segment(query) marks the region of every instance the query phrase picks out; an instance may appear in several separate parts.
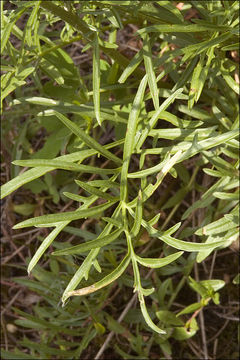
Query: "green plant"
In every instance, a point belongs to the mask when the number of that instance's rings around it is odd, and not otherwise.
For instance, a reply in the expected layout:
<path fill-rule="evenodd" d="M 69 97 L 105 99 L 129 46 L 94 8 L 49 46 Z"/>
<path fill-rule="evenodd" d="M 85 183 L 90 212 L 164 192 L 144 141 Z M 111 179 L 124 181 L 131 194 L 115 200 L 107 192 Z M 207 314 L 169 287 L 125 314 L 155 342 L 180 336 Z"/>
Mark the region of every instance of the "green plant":
<path fill-rule="evenodd" d="M 2 52 L 6 57 L 3 61 L 2 98 L 12 111 L 24 111 L 28 116 L 17 145 L 17 159 L 12 163 L 18 167 L 31 167 L 2 186 L 1 197 L 5 197 L 23 185 L 29 184 L 44 175 L 44 180 L 35 192 L 48 191 L 55 203 L 68 199 L 80 204 L 75 210 L 33 217 L 15 225 L 14 230 L 29 227 L 54 227 L 35 252 L 28 265 L 28 273 L 32 272 L 51 244 L 54 250 L 50 255 L 51 264 L 68 261 L 69 275 L 61 277 L 66 286 L 62 295 L 63 305 L 70 298 L 91 294 L 120 279 L 128 268 L 133 270 L 133 290 L 137 293 L 142 314 L 148 326 L 163 337 L 157 340 L 163 352 L 171 352 L 168 337 L 183 340 L 194 335 L 198 329 L 194 315 L 186 322 L 177 316 L 201 310 L 211 299 L 218 304 L 217 290 L 225 284 L 219 280 L 211 280 L 199 283 L 188 277 L 194 265 L 202 261 L 215 250 L 230 246 L 238 237 L 238 140 L 238 85 L 232 75 L 238 70 L 236 62 L 226 56 L 226 52 L 237 48 L 238 2 L 219 1 L 199 2 L 185 2 L 183 10 L 179 11 L 173 2 L 124 1 L 120 3 L 112 1 L 67 2 L 57 1 L 13 1 L 15 9 L 2 11 Z M 143 267 L 165 271 L 180 272 L 183 278 L 166 303 L 164 285 L 158 280 L 159 290 L 141 276 Z M 136 35 L 143 47 L 129 60 L 117 50 L 117 33 L 129 22 L 138 28 Z M 92 75 L 81 76 L 72 59 L 63 48 L 80 40 L 83 45 L 82 52 L 92 52 Z M 168 310 L 186 280 L 202 298 L 198 302 L 190 305 L 176 315 Z M 43 126 L 52 133 L 40 151 L 31 155 L 25 134 L 31 124 L 30 117 L 38 129 Z M 87 241 L 71 244 L 55 240 L 64 229 L 79 235 Z M 205 209 L 204 217 L 192 227 L 182 228 L 182 221 L 194 216 L 199 209 Z M 85 234 L 78 227 L 85 218 L 96 219 L 95 233 Z M 81 351 L 101 329 L 101 323 L 96 319 L 95 330 L 90 327 Z M 193 191 L 199 193 L 198 199 L 183 213 L 182 203 Z M 202 19 L 193 18 L 191 23 L 184 19 L 183 13 L 195 7 Z M 62 20 L 60 39 L 55 39 L 57 33 L 47 34 L 47 28 Z M 99 143 L 101 137 L 111 126 L 117 140 L 109 139 L 106 145 Z M 145 301 L 146 296 L 166 308 L 162 310 L 156 305 L 150 316 Z M 70 173 L 67 184 L 49 175 L 56 170 L 61 174 Z M 22 14 L 29 14 L 23 31 L 15 24 Z M 208 187 L 200 185 L 197 180 L 205 175 L 212 180 Z M 195 165 L 191 175 L 186 166 L 187 160 L 195 158 Z M 21 45 L 19 50 L 13 46 L 10 35 L 14 35 Z M 25 142 L 25 154 L 30 158 L 22 160 L 23 151 L 19 149 L 23 138 Z M 27 79 L 33 81 L 35 89 L 29 93 L 26 83 Z M 160 213 L 172 209 L 162 224 Z M 81 354 L 79 350 L 64 355 L 77 357 Z M 177 184 L 178 188 L 171 197 L 171 184 Z M 148 246 L 143 243 L 144 230 L 148 235 Z M 164 180 L 167 176 L 165 188 L 168 197 L 162 195 Z M 75 259 L 80 259 L 82 263 L 76 270 Z M 201 241 L 189 241 L 189 236 L 195 240 L 198 235 Z M 68 226 L 72 221 L 77 221 L 76 227 Z M 34 320 L 28 315 L 28 327 Z M 25 342 L 25 345 L 34 350 L 34 345 Z M 118 352 L 124 357 L 124 351 L 118 348 Z M 40 82 L 44 75 L 47 79 L 45 83 Z M 154 55 L 153 45 L 159 50 Z M 90 179 L 88 174 L 94 174 L 94 180 Z M 50 349 L 41 349 L 45 355 Z M 100 279 L 95 270 L 102 274 Z M 83 287 L 76 290 L 81 282 Z"/>

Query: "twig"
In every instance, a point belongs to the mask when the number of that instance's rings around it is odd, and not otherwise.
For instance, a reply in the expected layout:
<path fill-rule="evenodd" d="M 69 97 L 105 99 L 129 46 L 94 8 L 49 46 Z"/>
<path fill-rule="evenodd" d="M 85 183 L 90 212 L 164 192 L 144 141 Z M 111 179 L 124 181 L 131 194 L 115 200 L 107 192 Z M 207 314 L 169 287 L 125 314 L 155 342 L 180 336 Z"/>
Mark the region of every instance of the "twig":
<path fill-rule="evenodd" d="M 214 342 L 213 351 L 213 359 L 216 359 L 217 348 L 218 344 L 218 340 L 217 338 Z"/>
<path fill-rule="evenodd" d="M 22 287 L 13 297 L 10 301 L 11 302 L 8 302 L 6 306 L 1 312 L 1 316 L 3 316 L 3 315 L 7 310 L 10 306 L 11 308 L 11 306 L 18 297 L 21 292 L 22 292 Z"/>
<path fill-rule="evenodd" d="M 214 266 L 217 252 L 215 251 L 212 258 L 212 261 L 209 275 L 209 279 L 211 279 L 213 274 Z"/>
<path fill-rule="evenodd" d="M 114 331 L 111 331 L 108 335 L 105 341 L 100 349 L 96 355 L 94 359 L 94 360 L 98 360 L 105 350 L 106 349 L 114 334 Z M 123 311 L 117 320 L 119 324 L 124 318 L 134 303 L 137 298 L 137 293 L 135 293 Z"/>
<path fill-rule="evenodd" d="M 8 351 L 9 347 L 8 346 L 8 339 L 7 332 L 5 324 L 2 313 L 1 314 L 1 322 L 3 334 L 4 335 L 5 345 L 4 343 L 6 351 Z"/>
<path fill-rule="evenodd" d="M 209 343 L 216 339 L 222 332 L 228 324 L 230 321 L 231 320 L 227 319 L 223 326 L 222 326 L 218 332 L 207 341 L 207 343 Z"/>
<path fill-rule="evenodd" d="M 201 332 L 202 337 L 203 349 L 204 355 L 204 359 L 207 360 L 209 359 L 208 352 L 206 337 L 205 329 L 204 316 L 203 311 L 200 311 L 199 315 Z M 196 281 L 199 281 L 198 265 L 196 261 L 194 265 L 194 269 L 195 277 Z M 193 190 L 192 195 L 192 201 L 194 204 L 195 200 L 195 190 Z M 195 227 L 195 215 L 194 213 L 192 220 L 192 223 L 194 229 Z M 200 296 L 198 293 L 197 296 L 198 302 L 200 302 Z M 196 237 L 194 234 L 193 236 L 193 240 L 195 243 L 196 239 Z"/>
<path fill-rule="evenodd" d="M 14 253 L 14 255 L 11 254 L 10 256 L 12 257 L 13 256 L 16 254 L 18 254 L 22 261 L 25 263 L 25 259 L 21 252 L 20 253 L 21 249 L 17 248 L 16 244 L 12 241 L 12 237 L 11 236 L 8 232 L 4 227 L 3 225 L 2 228 L 1 228 L 5 236 L 9 241 L 15 250 Z M 3 260 L 2 264 L 6 263 L 6 261 L 4 262 Z"/>
<path fill-rule="evenodd" d="M 187 340 L 188 345 L 197 357 L 199 359 L 203 359 L 203 357 L 201 357 L 205 354 L 203 352 L 197 345 L 194 341 L 189 339 L 190 340 Z M 208 358 L 207 360 L 211 360 L 213 358 L 209 357 Z"/>
<path fill-rule="evenodd" d="M 19 238 L 24 237 L 22 236 L 28 235 L 32 233 L 39 232 L 39 229 L 35 229 L 33 230 L 32 230 L 18 234 L 12 235 L 11 236 L 12 239 Z M 1 238 L 3 239 L 1 240 L 6 240 L 9 238 L 5 236 Z"/>
<path fill-rule="evenodd" d="M 4 265 L 17 254 L 19 255 L 21 254 L 21 250 L 26 246 L 35 238 L 39 235 L 38 234 L 37 232 L 33 237 L 28 240 L 25 244 L 15 250 L 12 254 L 7 257 L 2 261 L 2 265 Z M 21 257 L 24 262 L 25 264 L 25 258 L 23 257 Z M 40 231 L 38 228 L 38 232 Z"/>
<path fill-rule="evenodd" d="M 214 311 L 212 312 L 218 316 L 218 317 L 227 319 L 233 321 L 237 321 L 238 323 L 240 319 L 238 318 L 240 317 L 232 316 L 227 315 L 229 314 L 224 315 L 226 314 L 219 314 L 218 312 Z M 232 314 L 237 311 L 239 310 L 236 310 L 230 313 Z"/>

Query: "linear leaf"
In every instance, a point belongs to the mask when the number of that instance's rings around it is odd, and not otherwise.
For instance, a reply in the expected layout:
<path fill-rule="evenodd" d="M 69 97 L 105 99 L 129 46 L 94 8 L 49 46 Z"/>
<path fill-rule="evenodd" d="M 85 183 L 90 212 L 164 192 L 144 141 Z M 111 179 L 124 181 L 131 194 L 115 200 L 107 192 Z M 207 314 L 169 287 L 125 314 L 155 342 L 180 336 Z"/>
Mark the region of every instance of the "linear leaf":
<path fill-rule="evenodd" d="M 191 81 L 189 93 L 188 108 L 191 109 L 192 109 L 195 99 L 195 94 L 197 93 L 197 89 L 199 88 L 200 75 L 202 71 L 204 64 L 203 62 L 204 58 L 203 54 L 201 54 L 200 59 L 193 72 Z"/>
<path fill-rule="evenodd" d="M 155 166 L 151 167 L 147 169 L 146 169 L 131 173 L 128 174 L 128 178 L 142 178 L 155 173 L 160 171 L 164 166 L 165 165 L 167 164 L 168 160 L 164 160 L 159 164 Z"/>
<path fill-rule="evenodd" d="M 28 270 L 27 268 L 28 273 L 28 275 L 37 263 L 48 247 L 49 247 L 56 237 L 64 228 L 68 223 L 69 222 L 64 222 L 60 224 L 59 224 L 43 241 L 35 253 L 28 266 Z"/>
<path fill-rule="evenodd" d="M 150 317 L 145 304 L 143 293 L 140 293 L 139 291 L 138 296 L 142 313 L 145 320 L 149 327 L 153 330 L 159 334 L 166 334 L 166 331 L 165 331 L 161 329 L 153 323 L 153 322 Z"/>
<path fill-rule="evenodd" d="M 230 220 L 228 220 L 224 217 L 222 217 L 222 218 L 207 225 L 202 228 L 198 229 L 195 233 L 197 234 L 195 235 L 212 235 L 221 233 L 237 227 L 237 224 L 234 222 Z"/>
<path fill-rule="evenodd" d="M 131 258 L 129 253 L 128 253 L 121 262 L 116 269 L 106 276 L 101 280 L 90 286 L 70 292 L 66 295 L 71 296 L 81 296 L 89 294 L 98 290 L 108 285 L 120 277 L 127 267 L 129 263 Z"/>
<path fill-rule="evenodd" d="M 219 36 L 212 39 L 208 40 L 192 45 L 190 45 L 182 49 L 181 50 L 182 54 L 184 54 L 183 59 L 182 57 L 182 62 L 184 62 L 189 58 L 198 54 L 199 54 L 204 51 L 217 46 L 222 42 L 227 40 L 228 39 L 232 36 L 231 33 L 227 32 L 228 33 L 224 33 Z"/>
<path fill-rule="evenodd" d="M 37 18 L 37 14 L 40 6 L 40 2 L 36 2 L 35 6 L 34 6 L 30 16 L 27 22 L 26 29 L 26 39 L 29 47 L 30 46 L 33 44 L 33 40 L 34 38 L 32 35 L 32 29 L 33 31 L 35 27 L 36 29 Z"/>
<path fill-rule="evenodd" d="M 168 159 L 156 177 L 157 180 L 156 180 L 155 184 L 151 184 L 151 183 L 144 189 L 143 194 L 143 201 L 146 201 L 157 189 L 162 182 L 167 173 L 168 173 L 179 160 L 179 157 L 180 159 L 182 153 L 180 149 L 175 155 L 170 158 L 171 157 L 166 158 Z"/>
<path fill-rule="evenodd" d="M 142 193 L 140 189 L 139 191 L 137 200 L 136 211 L 136 217 L 135 217 L 133 226 L 131 230 L 131 234 L 134 238 L 135 235 L 136 237 L 139 232 L 141 227 L 142 216 L 143 212 L 142 197 Z"/>
<path fill-rule="evenodd" d="M 195 93 L 195 101 L 197 102 L 199 99 L 203 89 L 205 82 L 207 78 L 211 63 L 214 57 L 215 57 L 214 52 L 214 48 L 210 48 L 206 53 L 206 54 L 208 57 L 206 64 L 203 67 L 200 74 L 198 85 L 197 89 Z"/>
<path fill-rule="evenodd" d="M 93 181 L 89 181 L 88 184 L 96 187 L 100 187 L 103 186 L 109 188 L 117 188 L 115 187 L 119 188 L 120 186 L 120 184 L 116 182 L 108 180 L 91 180 Z"/>
<path fill-rule="evenodd" d="M 64 291 L 63 295 L 62 296 L 62 301 L 63 305 L 69 297 L 69 292 L 73 291 L 85 276 L 85 280 L 86 279 L 88 278 L 88 274 L 92 266 L 94 260 L 97 256 L 99 252 L 100 248 L 96 248 L 96 249 L 91 250 L 77 271 L 74 275 Z M 103 237 L 109 234 L 113 226 L 111 223 L 108 223 L 103 230 L 99 236 Z M 112 218 L 118 217 L 119 216 L 120 208 L 119 204 L 114 211 Z"/>
<path fill-rule="evenodd" d="M 148 134 L 150 131 L 156 124 L 161 114 L 161 112 L 165 110 L 175 99 L 178 95 L 182 93 L 183 89 L 184 88 L 179 88 L 181 89 L 178 89 L 162 103 L 158 109 L 154 114 L 150 120 L 149 119 L 148 125 L 143 131 L 137 145 L 137 148 L 140 149 L 148 135 Z"/>
<path fill-rule="evenodd" d="M 157 230 L 149 224 L 149 223 L 142 219 L 142 225 L 148 232 L 150 236 L 159 238 L 160 239 L 167 244 L 172 247 L 182 251 L 190 251 L 188 252 L 197 251 L 201 251 L 209 249 L 213 249 L 220 246 L 224 245 L 226 242 L 226 240 L 218 241 L 213 242 L 212 244 L 202 243 L 196 243 L 183 241 L 172 237 L 168 234 L 170 234 L 176 231 L 179 227 L 181 223 L 178 223 L 166 231 L 164 233 Z M 130 208 L 128 208 L 129 213 L 135 218 L 135 214 L 133 210 Z"/>
<path fill-rule="evenodd" d="M 94 167 L 88 165 L 76 164 L 70 162 L 58 160 L 44 159 L 35 159 L 31 160 L 16 160 L 12 162 L 14 165 L 32 167 L 45 167 L 50 166 L 55 169 L 61 169 L 80 172 L 102 174 L 110 174 L 119 172 L 122 168 L 114 169 L 105 169 Z"/>
<path fill-rule="evenodd" d="M 88 274 L 92 266 L 94 260 L 98 254 L 99 250 L 99 248 L 91 250 L 79 268 L 74 275 L 64 291 L 62 297 L 62 303 L 63 307 L 70 295 L 68 295 L 72 290 L 76 288 L 83 278 L 87 279 L 88 278 Z"/>
<path fill-rule="evenodd" d="M 212 235 L 208 236 L 207 241 L 206 239 L 205 243 L 211 243 L 217 240 L 225 240 L 224 248 L 225 247 L 227 247 L 231 245 L 234 241 L 238 239 L 239 235 L 239 231 L 237 227 L 235 227 L 226 232 L 226 233 L 223 237 L 221 233 L 217 236 L 213 234 L 213 237 Z M 210 255 L 213 250 L 207 250 L 199 252 L 196 259 L 198 263 L 202 262 L 206 257 Z"/>
<path fill-rule="evenodd" d="M 74 123 L 67 118 L 63 115 L 56 111 L 53 110 L 48 112 L 48 115 L 54 115 L 58 117 L 72 132 L 91 148 L 97 150 L 100 154 L 117 163 L 121 165 L 122 163 L 121 159 L 120 159 L 109 151 L 107 150 L 95 140 L 91 137 L 88 135 Z"/>
<path fill-rule="evenodd" d="M 159 33 L 164 32 L 169 33 L 174 32 L 178 32 L 178 33 L 182 32 L 184 33 L 191 32 L 189 33 L 195 32 L 199 32 L 210 31 L 214 32 L 219 30 L 220 31 L 226 31 L 230 30 L 230 26 L 221 26 L 215 25 L 215 24 L 211 26 L 210 24 L 206 26 L 193 24 L 194 25 L 187 25 L 187 26 L 184 24 L 180 25 L 176 24 L 170 24 L 168 25 L 163 24 L 159 25 L 154 25 L 147 27 L 141 29 L 136 32 L 141 35 L 141 34 L 155 32 Z"/>
<path fill-rule="evenodd" d="M 17 189 L 23 185 L 55 169 L 56 168 L 50 167 L 39 167 L 37 168 L 28 170 L 11 180 L 7 183 L 1 186 L 1 198 L 3 198 Z M 94 155 L 98 153 L 99 152 L 93 149 L 88 149 L 90 150 L 84 150 L 75 152 L 71 154 L 61 156 L 54 160 L 65 160 L 73 162 L 76 161 L 82 161 L 86 158 L 90 156 Z M 119 145 L 123 143 L 123 140 L 119 140 L 104 146 L 106 149 Z"/>
<path fill-rule="evenodd" d="M 198 138 L 199 140 L 203 140 L 203 139 L 211 136 L 216 134 L 215 130 L 217 129 L 217 125 L 212 127 L 207 128 L 191 129 L 183 129 L 179 128 L 173 129 L 154 129 L 149 132 L 149 136 L 155 137 L 172 140 L 176 139 L 179 140 L 187 140 L 185 141 L 193 140 L 195 134 L 198 134 Z"/>
<path fill-rule="evenodd" d="M 60 17 L 61 19 L 70 24 L 79 31 L 80 31 L 83 36 L 89 41 L 91 41 L 93 33 L 92 30 L 90 34 L 88 25 L 76 14 L 69 10 L 65 10 L 61 7 L 56 5 L 51 1 L 44 1 L 42 2 L 41 3 L 41 7 L 51 12 L 55 15 Z M 128 64 L 129 63 L 128 59 L 117 50 L 109 48 L 103 47 L 99 45 L 100 49 L 103 49 L 106 54 L 115 61 L 123 68 L 125 68 Z M 143 71 L 140 69 L 136 69 L 136 74 L 140 77 L 144 76 L 143 75 Z M 86 35 L 89 34 L 89 36 Z"/>
<path fill-rule="evenodd" d="M 86 191 L 101 198 L 111 201 L 115 201 L 119 200 L 119 198 L 112 196 L 100 190 L 95 188 L 95 187 L 81 181 L 77 180 L 74 181 L 82 188 Z"/>
<path fill-rule="evenodd" d="M 45 215 L 29 219 L 28 219 L 17 224 L 13 227 L 15 229 L 44 224 L 50 224 L 65 221 L 70 221 L 98 215 L 111 206 L 114 203 L 107 203 L 93 207 L 89 209 L 80 210 L 69 212 L 54 214 Z"/>
<path fill-rule="evenodd" d="M 53 252 L 52 254 L 57 256 L 62 255 L 79 254 L 96 248 L 100 248 L 109 244 L 113 241 L 118 238 L 121 233 L 122 233 L 123 229 L 122 229 L 114 231 L 110 234 L 103 237 L 98 237 L 97 239 L 86 242 L 85 243 L 74 246 Z"/>
<path fill-rule="evenodd" d="M 131 60 L 127 66 L 124 70 L 119 79 L 118 80 L 119 83 L 124 83 L 127 79 L 134 71 L 139 65 L 142 62 L 143 58 L 143 51 L 141 48 L 141 50 L 137 52 L 133 58 Z"/>
<path fill-rule="evenodd" d="M 153 65 L 152 60 L 152 55 L 150 43 L 150 39 L 149 39 L 148 35 L 145 34 L 141 37 L 143 37 L 143 55 L 145 67 L 148 79 L 148 82 L 152 99 L 153 99 L 154 106 L 156 110 L 159 108 L 159 99 L 157 83 Z"/>
<path fill-rule="evenodd" d="M 101 77 L 100 70 L 100 63 L 99 46 L 98 33 L 97 35 L 97 31 L 94 36 L 93 47 L 93 98 L 95 114 L 98 123 L 101 127 L 100 107 L 100 75 Z"/>
<path fill-rule="evenodd" d="M 188 242 L 177 239 L 170 236 L 161 235 L 157 235 L 157 233 L 153 234 L 150 235 L 155 237 L 157 237 L 163 241 L 165 243 L 177 249 L 184 251 L 192 252 L 193 251 L 200 251 L 210 249 L 214 249 L 223 245 L 224 245 L 225 241 L 226 240 L 213 242 L 211 244 L 205 243 L 200 243 Z"/>
<path fill-rule="evenodd" d="M 12 17 L 9 17 L 9 21 L 8 23 L 4 25 L 4 28 L 1 34 L 1 54 L 2 54 L 9 39 L 12 29 L 16 22 L 27 9 L 27 7 L 31 6 L 33 4 L 27 4 L 29 5 L 25 5 L 25 7 L 20 8 L 15 11 Z"/>
<path fill-rule="evenodd" d="M 51 167 L 45 167 L 43 168 L 37 168 L 31 169 L 17 176 L 13 179 L 8 182 L 1 187 L 1 199 L 12 193 L 14 191 L 23 185 L 37 178 L 54 169 Z"/>
<path fill-rule="evenodd" d="M 240 93 L 239 84 L 233 79 L 231 75 L 224 70 L 221 69 L 222 75 L 224 79 L 228 85 L 236 94 L 240 95 Z"/>
<path fill-rule="evenodd" d="M 44 72 L 51 78 L 56 81 L 59 85 L 63 85 L 64 83 L 64 79 L 59 70 L 52 64 L 48 61 L 44 59 L 42 59 L 40 63 L 40 67 L 42 70 Z M 16 102 L 15 103 L 16 105 Z"/>
<path fill-rule="evenodd" d="M 147 83 L 147 75 L 145 75 L 141 81 L 136 95 L 133 103 L 131 111 L 129 117 L 128 124 L 125 141 L 124 145 L 123 158 L 123 162 L 121 174 L 120 196 L 121 200 L 126 200 L 127 194 L 127 179 L 128 169 L 130 161 L 130 158 L 132 154 L 138 120 L 139 115 L 142 104 L 144 94 Z"/>
<path fill-rule="evenodd" d="M 181 251 L 174 254 L 168 256 L 164 258 L 157 259 L 151 258 L 142 258 L 138 256 L 136 256 L 137 261 L 142 265 L 147 267 L 154 268 L 159 268 L 169 264 L 170 263 L 174 261 L 178 258 L 183 254 L 183 251 Z"/>
<path fill-rule="evenodd" d="M 79 194 L 75 194 L 67 192 L 63 192 L 63 195 L 67 197 L 72 200 L 77 201 L 82 203 L 83 202 L 86 200 L 86 197 L 78 195 Z"/>
<path fill-rule="evenodd" d="M 213 195 L 214 196 L 217 198 L 224 200 L 239 200 L 239 191 L 237 191 L 233 193 L 227 192 L 214 192 Z"/>

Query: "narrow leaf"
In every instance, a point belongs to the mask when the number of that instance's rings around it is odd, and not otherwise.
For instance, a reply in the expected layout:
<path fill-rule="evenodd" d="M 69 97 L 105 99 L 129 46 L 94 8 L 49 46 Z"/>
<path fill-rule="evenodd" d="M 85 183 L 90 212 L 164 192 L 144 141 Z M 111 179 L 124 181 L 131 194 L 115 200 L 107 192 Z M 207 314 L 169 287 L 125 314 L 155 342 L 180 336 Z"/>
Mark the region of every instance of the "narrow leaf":
<path fill-rule="evenodd" d="M 185 24 L 180 25 L 176 24 L 172 24 L 164 25 L 166 24 L 163 24 L 159 25 L 154 25 L 147 27 L 141 29 L 136 32 L 141 35 L 141 34 L 155 32 L 159 33 L 164 32 L 168 33 L 175 32 L 181 33 L 179 32 L 187 33 L 210 31 L 214 32 L 220 30 L 225 31 L 230 29 L 230 27 L 228 26 L 219 26 L 215 25 L 215 24 L 211 26 L 211 24 L 205 26 L 201 25 L 197 25 L 195 24 L 186 26 Z"/>
<path fill-rule="evenodd" d="M 103 279 L 92 285 L 78 290 L 72 291 L 67 294 L 69 296 L 81 296 L 89 294 L 98 290 L 108 285 L 113 282 L 118 278 L 120 277 L 127 267 L 131 259 L 129 254 L 127 254 L 120 264 L 119 263 L 118 267 L 105 277 Z"/>
<path fill-rule="evenodd" d="M 110 234 L 103 237 L 101 237 L 101 236 L 94 240 L 89 241 L 81 244 L 53 252 L 52 254 L 57 256 L 62 255 L 79 254 L 96 248 L 100 248 L 109 244 L 113 241 L 118 238 L 121 233 L 122 233 L 123 229 L 122 229 L 114 231 Z"/>
<path fill-rule="evenodd" d="M 131 60 L 127 66 L 124 70 L 120 77 L 118 81 L 120 83 L 124 83 L 127 79 L 134 71 L 139 65 L 142 62 L 143 58 L 143 51 L 141 48 L 141 50 L 136 53 L 136 54 Z"/>
<path fill-rule="evenodd" d="M 28 266 L 28 268 L 27 270 L 29 274 L 41 257 L 54 240 L 57 236 L 64 228 L 68 223 L 69 222 L 64 222 L 57 225 L 57 226 L 43 241 L 35 253 Z"/>
<path fill-rule="evenodd" d="M 72 171 L 97 174 L 110 174 L 119 172 L 121 170 L 120 168 L 116 169 L 105 169 L 89 166 L 90 165 L 75 164 L 71 162 L 56 160 L 46 159 L 48 160 L 42 159 L 34 159 L 32 160 L 16 160 L 12 162 L 14 165 L 30 167 L 47 167 L 51 166 L 53 171 L 53 169 L 62 169 Z"/>
<path fill-rule="evenodd" d="M 95 187 L 81 181 L 77 180 L 74 181 L 82 188 L 89 193 L 97 196 L 104 199 L 115 202 L 115 201 L 119 200 L 119 198 L 112 196 L 100 190 L 95 188 Z"/>
<path fill-rule="evenodd" d="M 148 125 L 143 131 L 140 138 L 138 142 L 137 148 L 140 149 L 146 138 L 147 138 L 148 134 L 150 131 L 156 124 L 161 114 L 161 112 L 165 110 L 175 99 L 178 95 L 182 93 L 183 89 L 184 88 L 179 88 L 181 89 L 178 89 L 162 103 L 158 109 L 154 114 L 150 120 L 149 119 Z"/>
<path fill-rule="evenodd" d="M 143 37 L 143 55 L 145 67 L 148 78 L 148 82 L 152 99 L 153 99 L 154 106 L 156 110 L 159 108 L 159 99 L 157 83 L 153 65 L 152 60 L 152 53 L 151 49 L 150 42 L 148 35 L 145 34 L 141 37 Z"/>
<path fill-rule="evenodd" d="M 142 199 L 142 195 L 141 190 L 139 190 L 137 202 L 136 209 L 136 217 L 135 217 L 133 226 L 131 230 L 131 234 L 134 238 L 139 233 L 141 226 L 142 216 L 143 210 Z"/>
<path fill-rule="evenodd" d="M 17 224 L 13 227 L 15 229 L 27 227 L 34 226 L 42 224 L 50 224 L 58 222 L 67 221 L 77 220 L 82 218 L 86 218 L 92 216 L 96 216 L 100 214 L 105 210 L 110 207 L 113 203 L 104 203 L 106 204 L 96 206 L 89 209 L 80 210 L 69 212 L 54 214 L 45 215 L 29 219 L 28 219 Z"/>
<path fill-rule="evenodd" d="M 98 36 L 97 31 L 94 36 L 93 47 L 93 98 L 95 114 L 98 123 L 101 127 L 100 108 L 100 64 L 99 45 Z"/>
<path fill-rule="evenodd" d="M 138 293 L 138 296 L 142 313 L 145 320 L 149 327 L 153 330 L 159 334 L 166 334 L 166 332 L 154 324 L 150 317 L 145 304 L 144 297 L 142 293 Z"/>
<path fill-rule="evenodd" d="M 214 249 L 223 245 L 224 245 L 225 241 L 219 241 L 213 242 L 210 244 L 206 243 L 202 243 L 188 242 L 177 239 L 170 236 L 151 234 L 151 236 L 157 237 L 163 241 L 165 243 L 177 249 L 190 252 L 195 251 L 200 251 L 210 249 Z"/>
<path fill-rule="evenodd" d="M 63 115 L 56 111 L 53 110 L 48 112 L 48 115 L 54 115 L 58 117 L 71 131 L 91 148 L 96 150 L 101 154 L 111 160 L 121 165 L 122 161 L 116 156 L 106 149 L 95 140 L 87 134 L 74 123 L 67 118 Z"/>
<path fill-rule="evenodd" d="M 154 268 L 159 268 L 169 264 L 170 263 L 174 261 L 178 258 L 183 254 L 183 250 L 179 252 L 175 253 L 164 258 L 155 259 L 153 258 L 142 258 L 138 256 L 136 256 L 137 261 L 142 265 L 147 267 Z"/>
<path fill-rule="evenodd" d="M 37 168 L 31 169 L 17 176 L 13 179 L 8 182 L 1 187 L 1 199 L 12 193 L 14 191 L 23 185 L 35 179 L 36 179 L 54 169 L 51 167 L 45 167 L 43 168 Z"/>
<path fill-rule="evenodd" d="M 125 141 L 124 145 L 123 158 L 123 164 L 121 174 L 120 196 L 121 200 L 126 200 L 127 196 L 127 181 L 128 169 L 130 161 L 130 158 L 132 154 L 138 120 L 139 115 L 142 104 L 144 94 L 147 83 L 147 75 L 145 75 L 140 84 L 132 106 L 132 108 L 129 117 L 128 124 Z"/>

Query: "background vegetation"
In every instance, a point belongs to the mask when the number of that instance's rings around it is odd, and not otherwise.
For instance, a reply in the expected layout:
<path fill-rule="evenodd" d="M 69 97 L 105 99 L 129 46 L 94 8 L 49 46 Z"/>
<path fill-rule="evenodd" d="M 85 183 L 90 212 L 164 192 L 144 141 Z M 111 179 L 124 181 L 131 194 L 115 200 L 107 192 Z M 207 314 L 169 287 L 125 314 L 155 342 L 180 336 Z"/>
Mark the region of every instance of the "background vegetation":
<path fill-rule="evenodd" d="M 2 184 L 2 281 L 2 359 L 238 359 L 238 291 L 239 277 L 237 273 L 239 176 L 238 135 L 239 55 L 238 44 L 239 1 L 5 1 L 1 2 L 2 100 Z"/>

